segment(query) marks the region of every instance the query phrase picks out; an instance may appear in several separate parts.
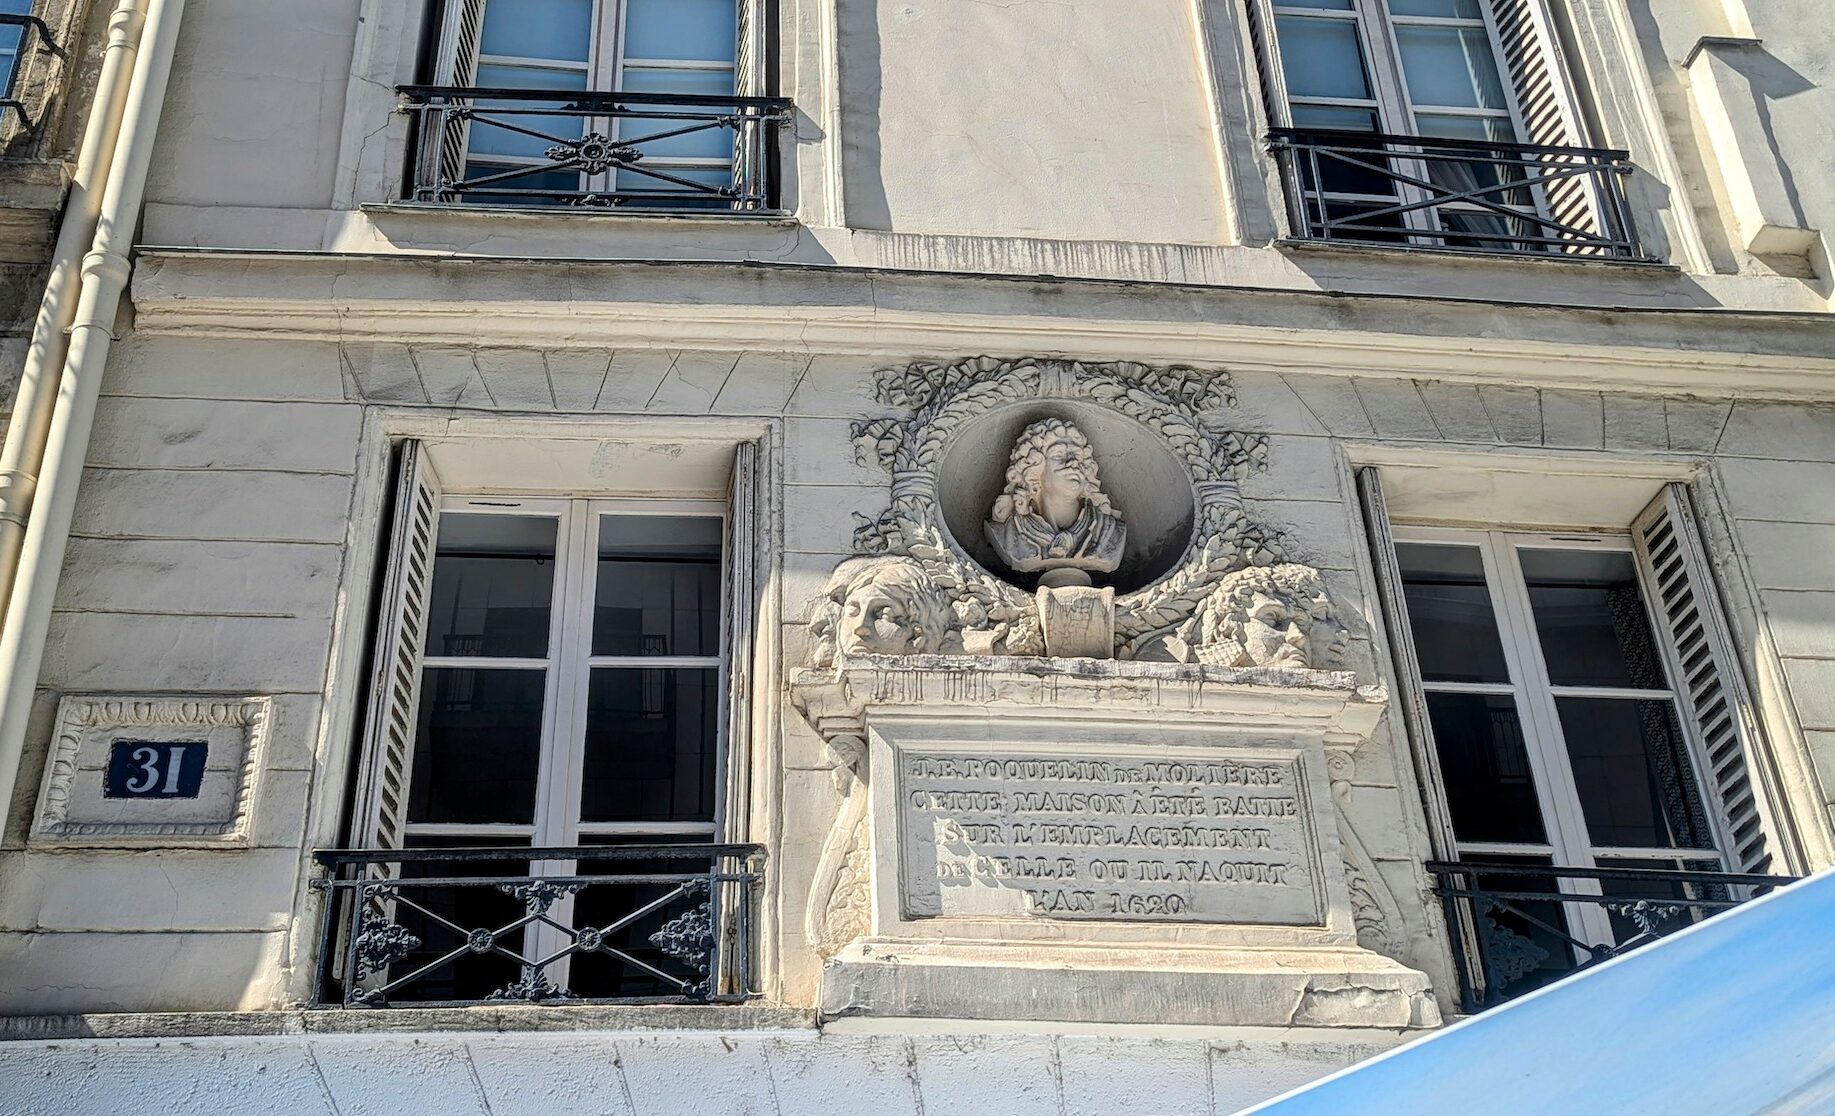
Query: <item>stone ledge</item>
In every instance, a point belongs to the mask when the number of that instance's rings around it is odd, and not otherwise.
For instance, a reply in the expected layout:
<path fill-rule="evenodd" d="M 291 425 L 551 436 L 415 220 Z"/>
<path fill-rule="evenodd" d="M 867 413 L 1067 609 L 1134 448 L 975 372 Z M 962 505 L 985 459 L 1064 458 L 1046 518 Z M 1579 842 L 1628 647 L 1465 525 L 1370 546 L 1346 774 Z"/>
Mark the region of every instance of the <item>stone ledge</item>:
<path fill-rule="evenodd" d="M 197 1012 L 101 1013 L 41 1016 L 0 1016 L 0 1041 L 207 1037 L 245 1037 L 381 1033 L 440 1033 L 754 1031 L 815 1028 L 815 1014 L 806 1010 L 765 1005 L 709 1006 L 685 1005 L 505 1006 L 434 1008 L 350 1009 L 335 1008 L 245 1012 Z"/>

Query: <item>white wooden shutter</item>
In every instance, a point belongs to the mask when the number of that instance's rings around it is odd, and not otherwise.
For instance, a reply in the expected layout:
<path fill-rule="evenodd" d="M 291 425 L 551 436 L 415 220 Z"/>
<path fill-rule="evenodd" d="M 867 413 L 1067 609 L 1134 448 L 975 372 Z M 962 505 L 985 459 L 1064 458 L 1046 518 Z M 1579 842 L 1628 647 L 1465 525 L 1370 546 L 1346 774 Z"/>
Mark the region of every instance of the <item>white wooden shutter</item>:
<path fill-rule="evenodd" d="M 745 441 L 736 447 L 730 490 L 725 547 L 725 572 L 721 617 L 722 679 L 720 690 L 725 700 L 723 759 L 719 840 L 743 844 L 749 835 L 752 700 L 757 554 L 755 546 L 759 484 L 759 444 Z M 731 884 L 720 898 L 720 933 L 725 939 L 721 971 L 713 975 L 717 992 L 736 993 L 742 973 L 737 959 L 746 945 L 738 940 L 750 923 L 740 908 L 753 900 L 744 884 Z"/>
<path fill-rule="evenodd" d="M 465 87 L 475 85 L 481 42 L 485 0 L 446 0 L 440 36 L 440 55 L 436 84 Z M 431 140 L 434 149 L 428 154 L 436 161 L 440 182 L 451 182 L 463 178 L 470 131 L 464 117 L 451 113 L 440 116 L 437 138 Z"/>
<path fill-rule="evenodd" d="M 1696 741 L 1702 777 L 1720 817 L 1727 844 L 1725 851 L 1729 870 L 1760 873 L 1788 871 L 1796 857 L 1787 855 L 1779 822 L 1785 816 L 1771 793 L 1770 767 L 1735 648 L 1726 629 L 1696 525 L 1687 486 L 1671 482 L 1631 525 L 1634 545 L 1683 717 Z"/>
<path fill-rule="evenodd" d="M 350 846 L 361 848 L 400 849 L 406 820 L 424 645 L 438 526 L 440 484 L 421 443 L 410 439 L 401 446 L 397 469 L 397 483 L 381 597 L 357 792 L 353 807 Z"/>
<path fill-rule="evenodd" d="M 1585 130 L 1546 0 L 1492 0 L 1492 13 L 1502 53 L 1514 90 L 1525 143 L 1554 146 L 1587 146 Z M 1553 181 L 1542 190 L 1549 218 L 1596 234 L 1600 230 L 1597 201 L 1584 176 Z M 1562 160 L 1551 160 L 1549 166 L 1558 168 Z M 1577 252 L 1594 250 L 1575 248 Z"/>
<path fill-rule="evenodd" d="M 1440 860 L 1458 860 L 1448 800 L 1444 788 L 1403 591 L 1401 574 L 1378 470 L 1370 466 L 1357 469 L 1356 478 L 1383 621 L 1388 633 L 1388 646 L 1399 705 L 1427 818 L 1431 849 Z"/>

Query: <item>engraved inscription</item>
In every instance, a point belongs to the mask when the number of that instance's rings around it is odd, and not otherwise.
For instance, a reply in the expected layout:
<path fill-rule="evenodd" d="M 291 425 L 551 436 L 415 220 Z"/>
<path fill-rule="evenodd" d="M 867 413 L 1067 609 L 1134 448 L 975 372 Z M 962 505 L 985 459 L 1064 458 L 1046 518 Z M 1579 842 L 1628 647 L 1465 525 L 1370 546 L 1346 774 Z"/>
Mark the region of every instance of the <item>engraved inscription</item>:
<path fill-rule="evenodd" d="M 1150 759 L 1114 756 L 995 756 L 965 752 L 901 752 L 898 761 L 898 810 L 907 916 L 1018 916 L 1051 918 L 1315 925 L 1323 919 L 1315 855 L 1299 760 L 1292 756 L 1227 759 Z"/>

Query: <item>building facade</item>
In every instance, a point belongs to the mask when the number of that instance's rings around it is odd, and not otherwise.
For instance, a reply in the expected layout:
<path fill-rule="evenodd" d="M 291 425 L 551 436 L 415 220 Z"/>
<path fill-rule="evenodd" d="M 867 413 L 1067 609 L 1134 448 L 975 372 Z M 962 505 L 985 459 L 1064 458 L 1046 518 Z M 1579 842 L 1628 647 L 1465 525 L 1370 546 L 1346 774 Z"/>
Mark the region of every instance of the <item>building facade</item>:
<path fill-rule="evenodd" d="M 0 638 L 0 994 L 22 1111 L 207 1078 L 343 1103 L 507 1107 L 548 1075 L 646 1112 L 666 1080 L 788 1112 L 856 1095 L 873 1111 L 1250 1104 L 1835 862 L 1835 323 L 1827 226 L 1835 217 L 1835 57 L 1818 0 L 1143 0 L 1140 4 L 839 0 L 345 0 L 307 5 L 75 0 L 20 13 L 17 89 L 5 182 L 39 181 L 41 236 L 7 247 L 17 404 L 0 470 L 8 602 Z M 96 1054 L 182 1034 L 194 1055 L 111 1075 Z M 1013 1097 L 948 1092 L 990 1064 Z"/>

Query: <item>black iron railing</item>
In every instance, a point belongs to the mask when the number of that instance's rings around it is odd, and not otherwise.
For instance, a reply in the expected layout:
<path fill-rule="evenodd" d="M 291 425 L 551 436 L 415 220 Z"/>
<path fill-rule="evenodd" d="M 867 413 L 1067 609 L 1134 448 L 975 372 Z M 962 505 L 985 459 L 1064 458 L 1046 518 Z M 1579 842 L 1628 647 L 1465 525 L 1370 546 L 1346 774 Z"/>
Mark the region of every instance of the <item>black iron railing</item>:
<path fill-rule="evenodd" d="M 397 88 L 413 121 L 413 156 L 408 198 L 422 202 L 615 208 L 628 211 L 776 213 L 776 134 L 790 118 L 791 102 L 785 98 L 411 85 Z"/>
<path fill-rule="evenodd" d="M 752 845 L 620 845 L 555 848 L 476 847 L 439 849 L 320 851 L 314 857 L 323 874 L 311 885 L 325 895 L 313 1002 L 319 1006 L 367 1007 L 449 1005 L 496 1002 L 733 1003 L 752 996 L 751 941 L 754 892 L 761 879 L 762 849 Z"/>
<path fill-rule="evenodd" d="M 1430 862 L 1426 865 L 1444 906 L 1460 980 L 1463 1011 L 1470 1013 L 1491 1007 L 1572 973 L 1639 947 L 1784 884 L 1795 882 L 1793 877 L 1642 868 L 1571 869 L 1537 865 Z M 1599 911 L 1594 928 L 1609 928 L 1609 934 L 1587 934 L 1584 910 Z"/>
<path fill-rule="evenodd" d="M 16 114 L 28 130 L 35 130 L 36 124 L 28 115 L 22 101 L 18 99 L 17 83 L 29 41 L 35 39 L 39 52 L 61 54 L 60 49 L 53 39 L 48 26 L 42 18 L 29 14 L 0 13 L 0 121 L 10 111 Z"/>
<path fill-rule="evenodd" d="M 1275 128 L 1267 139 L 1281 171 L 1295 237 L 1336 242 L 1490 253 L 1554 255 L 1643 260 L 1623 185 L 1632 168 L 1627 151 L 1346 131 Z"/>

